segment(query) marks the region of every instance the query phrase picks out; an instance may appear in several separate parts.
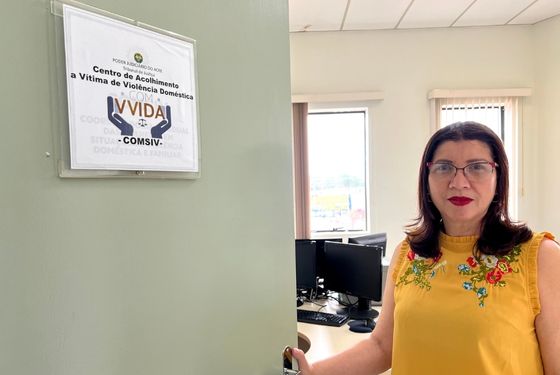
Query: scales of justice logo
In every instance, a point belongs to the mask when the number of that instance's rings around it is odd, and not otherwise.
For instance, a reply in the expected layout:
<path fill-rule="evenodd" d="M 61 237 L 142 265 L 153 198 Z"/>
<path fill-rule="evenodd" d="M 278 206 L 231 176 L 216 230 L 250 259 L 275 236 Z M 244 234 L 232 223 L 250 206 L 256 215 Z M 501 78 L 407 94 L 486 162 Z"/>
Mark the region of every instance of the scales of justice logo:
<path fill-rule="evenodd" d="M 164 106 L 150 103 L 145 101 L 138 101 L 110 96 L 107 96 L 107 115 L 109 120 L 120 132 L 123 137 L 121 141 L 126 144 L 157 146 L 162 144 L 163 134 L 169 130 L 172 126 L 171 115 L 171 107 L 168 105 Z M 135 136 L 135 125 L 137 130 L 146 128 L 150 126 L 150 137 Z M 133 58 L 136 63 L 141 64 L 144 59 L 141 53 L 135 52 Z M 139 132 L 143 135 L 146 135 L 144 130 Z"/>
<path fill-rule="evenodd" d="M 161 139 L 164 133 L 171 128 L 171 107 L 168 105 L 164 107 L 160 105 L 153 105 L 147 102 L 133 101 L 126 99 L 121 99 L 107 96 L 107 112 L 110 122 L 118 128 L 123 136 L 133 136 L 134 130 L 133 121 L 127 121 L 123 116 L 129 117 L 132 116 L 139 116 L 140 118 L 136 123 L 141 127 L 145 127 L 149 125 L 147 119 L 159 120 L 159 123 L 151 127 L 151 137 Z"/>
<path fill-rule="evenodd" d="M 161 145 L 163 136 L 172 126 L 171 106 L 152 105 L 146 102 L 134 101 L 107 96 L 107 113 L 109 121 L 120 130 L 123 141 L 126 144 L 153 145 L 157 146 Z M 135 123 L 143 129 L 149 125 L 150 120 L 158 121 L 150 129 L 151 138 L 134 137 L 135 126 L 132 124 Z M 131 118 L 140 117 L 137 121 L 129 120 Z"/>

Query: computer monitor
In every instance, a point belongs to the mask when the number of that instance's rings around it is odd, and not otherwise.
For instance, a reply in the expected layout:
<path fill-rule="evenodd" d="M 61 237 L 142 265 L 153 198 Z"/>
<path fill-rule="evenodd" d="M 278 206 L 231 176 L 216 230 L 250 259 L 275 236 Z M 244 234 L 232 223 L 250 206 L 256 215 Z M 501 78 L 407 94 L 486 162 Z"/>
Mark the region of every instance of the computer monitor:
<path fill-rule="evenodd" d="M 325 265 L 326 269 L 325 280 L 325 289 L 332 291 L 342 293 L 359 298 L 357 304 L 347 309 L 347 313 L 351 319 L 372 319 L 378 317 L 378 312 L 371 308 L 371 300 L 380 301 L 382 294 L 382 249 L 378 247 L 347 243 L 327 242 L 325 244 Z"/>
<path fill-rule="evenodd" d="M 296 240 L 295 243 L 296 276 L 296 283 L 297 289 L 316 289 L 316 276 L 317 278 L 316 266 L 317 262 L 316 257 L 316 245 L 315 241 L 309 240 Z"/>
<path fill-rule="evenodd" d="M 369 246 L 377 246 L 382 248 L 382 252 L 384 257 L 386 254 L 386 249 L 387 237 L 386 233 L 378 233 L 374 234 L 371 234 L 357 237 L 353 237 L 348 239 L 348 243 L 359 244 Z"/>
<path fill-rule="evenodd" d="M 317 260 L 316 267 L 317 277 L 324 279 L 326 271 L 325 269 L 324 252 L 325 242 L 342 242 L 342 238 L 332 238 L 328 239 L 315 239 L 316 244 L 316 248 Z"/>

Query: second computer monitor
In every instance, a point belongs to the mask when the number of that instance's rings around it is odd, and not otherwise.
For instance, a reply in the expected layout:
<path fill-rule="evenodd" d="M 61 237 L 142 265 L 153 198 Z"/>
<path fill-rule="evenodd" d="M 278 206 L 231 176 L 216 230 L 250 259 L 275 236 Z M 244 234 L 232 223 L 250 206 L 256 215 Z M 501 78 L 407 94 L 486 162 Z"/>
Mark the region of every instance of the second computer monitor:
<path fill-rule="evenodd" d="M 316 250 L 316 245 L 315 241 L 309 240 L 296 240 L 295 243 L 296 276 L 296 283 L 297 289 L 316 289 L 316 278 L 317 274 L 316 267 L 317 263 Z"/>
<path fill-rule="evenodd" d="M 325 268 L 325 260 L 324 250 L 326 242 L 342 242 L 342 238 L 332 238 L 328 239 L 315 239 L 316 247 L 316 253 L 317 259 L 316 268 L 317 276 L 322 279 L 324 279 L 326 271 Z"/>
<path fill-rule="evenodd" d="M 347 311 L 352 319 L 365 319 L 377 317 L 377 312 L 371 309 L 370 300 L 380 301 L 382 293 L 382 250 L 378 247 L 373 247 L 355 244 L 331 242 L 326 241 L 325 246 L 325 289 L 332 291 L 346 294 L 358 298 L 358 304 Z"/>
<path fill-rule="evenodd" d="M 369 246 L 377 246 L 382 248 L 383 256 L 387 255 L 386 254 L 386 249 L 387 237 L 386 233 L 375 233 L 377 234 L 372 234 L 356 237 L 352 237 L 348 239 L 349 243 L 359 244 Z"/>

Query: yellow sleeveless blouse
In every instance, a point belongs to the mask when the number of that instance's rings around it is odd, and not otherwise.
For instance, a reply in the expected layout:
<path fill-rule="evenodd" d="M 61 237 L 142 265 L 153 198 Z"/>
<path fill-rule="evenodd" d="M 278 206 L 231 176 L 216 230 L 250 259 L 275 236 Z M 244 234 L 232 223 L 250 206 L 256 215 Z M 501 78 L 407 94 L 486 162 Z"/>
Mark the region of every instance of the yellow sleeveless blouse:
<path fill-rule="evenodd" d="M 413 252 L 404 240 L 392 276 L 396 285 L 394 294 L 395 302 L 392 375 L 542 375 L 543 370 L 534 322 L 540 311 L 540 305 L 537 284 L 537 251 L 543 238 L 554 238 L 550 233 L 539 233 L 527 242 L 517 246 L 506 256 L 482 256 L 479 260 L 473 257 L 473 247 L 478 237 L 454 237 L 440 234 L 441 255 L 437 260 L 422 258 Z"/>

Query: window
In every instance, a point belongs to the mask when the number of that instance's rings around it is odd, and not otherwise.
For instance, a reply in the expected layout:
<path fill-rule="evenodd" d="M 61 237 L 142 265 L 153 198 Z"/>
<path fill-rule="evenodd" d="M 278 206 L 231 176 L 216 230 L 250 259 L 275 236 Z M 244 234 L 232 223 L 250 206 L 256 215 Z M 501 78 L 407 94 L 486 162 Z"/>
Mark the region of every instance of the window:
<path fill-rule="evenodd" d="M 507 154 L 510 166 L 509 214 L 514 219 L 518 217 L 519 183 L 519 155 L 517 138 L 518 128 L 518 97 L 492 97 L 482 96 L 480 97 L 441 97 L 435 99 L 435 124 L 437 129 L 458 121 L 475 121 L 483 124 L 489 127 L 499 136 L 503 143 Z"/>
<path fill-rule="evenodd" d="M 505 115 L 504 117 L 505 106 L 501 103 L 473 104 L 461 103 L 459 104 L 443 104 L 441 107 L 441 111 L 440 115 L 441 119 L 440 125 L 443 126 L 459 121 L 475 121 L 483 124 L 491 128 L 500 138 L 504 144 L 506 139 L 505 132 Z"/>
<path fill-rule="evenodd" d="M 367 166 L 366 109 L 360 110 L 334 111 L 325 111 L 309 112 L 307 120 L 307 149 L 310 197 L 310 232 L 366 231 L 367 227 Z"/>
<path fill-rule="evenodd" d="M 377 102 L 383 100 L 383 93 L 376 91 L 371 92 L 292 95 L 292 114 L 294 177 L 294 218 L 296 239 L 347 237 L 349 233 L 367 232 L 371 229 L 370 216 L 371 204 L 369 192 L 368 147 L 371 143 L 368 130 L 372 128 L 371 117 L 367 114 L 372 112 Z"/>

